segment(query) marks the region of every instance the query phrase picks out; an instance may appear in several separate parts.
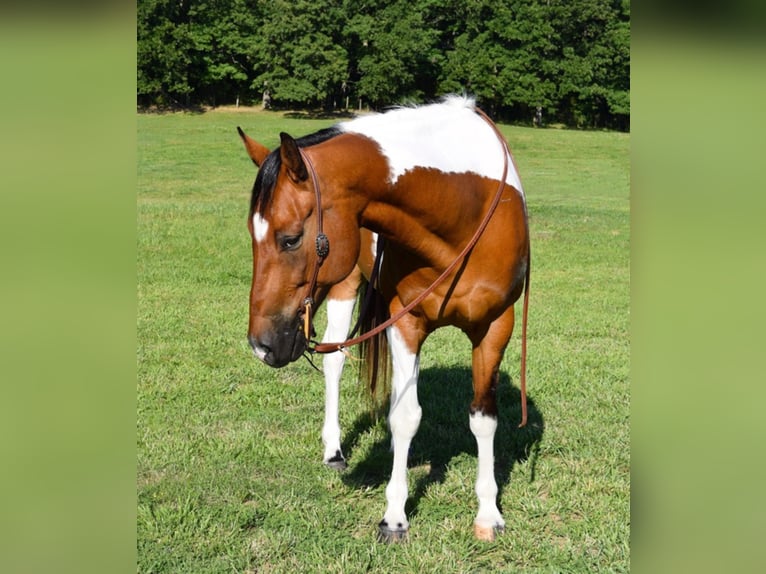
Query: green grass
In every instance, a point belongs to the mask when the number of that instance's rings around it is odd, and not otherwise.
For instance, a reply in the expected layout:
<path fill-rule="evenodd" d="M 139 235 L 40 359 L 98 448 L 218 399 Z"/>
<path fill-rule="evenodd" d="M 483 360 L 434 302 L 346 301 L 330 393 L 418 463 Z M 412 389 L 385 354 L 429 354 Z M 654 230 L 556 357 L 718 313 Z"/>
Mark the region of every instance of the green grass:
<path fill-rule="evenodd" d="M 625 134 L 502 127 L 515 154 L 529 202 L 533 257 L 529 338 L 529 426 L 518 430 L 519 332 L 515 334 L 502 365 L 499 430 L 496 439 L 497 475 L 507 532 L 492 544 L 474 541 L 476 446 L 467 424 L 471 394 L 469 344 L 454 328 L 438 331 L 427 342 L 422 355 L 420 395 L 424 416 L 410 459 L 410 538 L 406 544 L 386 546 L 375 542 L 376 525 L 383 515 L 391 458 L 385 421 L 372 421 L 352 367 L 342 380 L 341 422 L 349 469 L 340 475 L 322 465 L 323 379 L 303 361 L 275 371 L 253 359 L 245 340 L 250 272 L 249 239 L 245 225 L 249 193 L 256 172 L 235 133 L 237 124 L 269 146 L 277 145 L 279 131 L 302 135 L 334 123 L 330 120 L 290 119 L 274 113 L 218 113 L 138 116 L 138 411 L 137 416 L 138 572 L 484 572 L 495 571 L 598 572 L 629 571 L 629 436 L 629 136 Z"/>

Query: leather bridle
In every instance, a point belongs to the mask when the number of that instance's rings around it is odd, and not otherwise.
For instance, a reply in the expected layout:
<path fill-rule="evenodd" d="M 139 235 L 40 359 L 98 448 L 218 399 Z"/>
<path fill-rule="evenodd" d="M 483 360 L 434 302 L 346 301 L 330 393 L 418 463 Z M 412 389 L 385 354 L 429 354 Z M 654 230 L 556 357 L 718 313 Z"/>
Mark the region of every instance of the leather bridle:
<path fill-rule="evenodd" d="M 298 149 L 311 177 L 315 193 L 317 214 L 317 235 L 315 241 L 316 258 L 314 262 L 312 270 L 299 313 L 302 317 L 304 335 L 308 346 L 311 339 L 312 324 L 314 303 L 313 294 L 315 289 L 320 268 L 329 254 L 330 250 L 329 238 L 323 233 L 323 214 L 320 189 L 313 164 L 307 154 L 300 148 Z M 321 351 L 309 347 L 309 352 L 331 352 L 329 351 Z"/>

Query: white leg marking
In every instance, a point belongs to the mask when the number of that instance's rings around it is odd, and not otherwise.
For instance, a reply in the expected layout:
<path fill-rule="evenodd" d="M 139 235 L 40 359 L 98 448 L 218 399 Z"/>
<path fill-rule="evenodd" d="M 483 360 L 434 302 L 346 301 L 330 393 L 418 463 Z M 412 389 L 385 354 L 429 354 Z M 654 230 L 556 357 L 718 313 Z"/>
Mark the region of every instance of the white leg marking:
<path fill-rule="evenodd" d="M 339 351 L 326 354 L 323 359 L 323 367 L 325 379 L 325 415 L 322 433 L 322 438 L 324 445 L 324 454 L 323 459 L 325 463 L 338 456 L 342 456 L 340 440 L 341 436 L 341 431 L 339 423 L 339 384 L 345 360 L 345 355 Z M 348 300 L 328 300 L 326 305 L 328 319 L 327 328 L 323 337 L 323 342 L 337 342 L 345 339 L 349 330 L 353 312 L 355 299 Z"/>
<path fill-rule="evenodd" d="M 268 232 L 269 224 L 260 214 L 257 213 L 253 215 L 253 223 L 254 235 L 257 242 L 261 242 Z"/>
<path fill-rule="evenodd" d="M 475 490 L 480 504 L 475 522 L 478 526 L 489 528 L 502 528 L 505 524 L 496 503 L 498 490 L 494 475 L 494 464 L 493 443 L 497 425 L 497 419 L 479 412 L 470 415 L 470 428 L 476 439 L 478 450 L 478 469 Z"/>
<path fill-rule="evenodd" d="M 417 395 L 417 382 L 419 370 L 419 356 L 411 352 L 406 346 L 397 328 L 391 326 L 387 331 L 393 364 L 392 389 L 389 423 L 391 429 L 394 457 L 391 478 L 386 489 L 387 507 L 383 520 L 391 530 L 406 530 L 409 526 L 405 513 L 405 505 L 408 494 L 407 479 L 407 460 L 410 444 L 419 426 L 422 414 Z"/>

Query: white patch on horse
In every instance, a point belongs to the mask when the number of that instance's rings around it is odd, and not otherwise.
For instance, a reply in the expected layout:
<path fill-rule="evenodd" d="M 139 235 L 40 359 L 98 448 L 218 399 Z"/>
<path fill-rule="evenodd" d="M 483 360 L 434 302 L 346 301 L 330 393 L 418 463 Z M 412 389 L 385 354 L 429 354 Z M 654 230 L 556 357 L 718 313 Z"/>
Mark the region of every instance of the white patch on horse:
<path fill-rule="evenodd" d="M 503 167 L 503 149 L 495 133 L 488 123 L 475 112 L 475 103 L 472 99 L 452 96 L 439 103 L 413 108 L 400 108 L 381 114 L 371 114 L 337 125 L 340 129 L 346 132 L 364 135 L 376 141 L 389 162 L 391 182 L 395 181 L 409 170 L 417 167 L 434 168 L 446 173 L 473 173 L 493 179 L 500 179 Z M 506 182 L 524 195 L 519 175 L 509 155 Z"/>
<path fill-rule="evenodd" d="M 268 232 L 269 224 L 260 214 L 256 213 L 253 216 L 253 222 L 254 236 L 256 241 L 261 242 Z"/>

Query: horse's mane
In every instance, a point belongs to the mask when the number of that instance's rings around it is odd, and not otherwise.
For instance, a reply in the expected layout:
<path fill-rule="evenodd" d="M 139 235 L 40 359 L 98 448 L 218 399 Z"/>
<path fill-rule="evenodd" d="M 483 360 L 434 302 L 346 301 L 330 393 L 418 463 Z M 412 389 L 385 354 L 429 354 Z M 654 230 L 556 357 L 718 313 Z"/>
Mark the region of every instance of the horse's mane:
<path fill-rule="evenodd" d="M 399 110 L 405 110 L 422 108 L 431 105 L 444 105 L 450 107 L 459 108 L 476 109 L 476 98 L 465 94 L 461 95 L 455 94 L 447 94 L 433 101 L 424 104 L 415 102 L 388 106 L 382 112 L 386 113 Z"/>
<path fill-rule="evenodd" d="M 250 207 L 250 216 L 257 212 L 262 214 L 271 202 L 272 195 L 281 167 L 281 156 L 278 147 L 269 154 L 260 167 L 252 191 Z M 297 147 L 307 147 L 321 143 L 330 139 L 341 133 L 337 127 L 333 126 L 296 139 Z"/>

